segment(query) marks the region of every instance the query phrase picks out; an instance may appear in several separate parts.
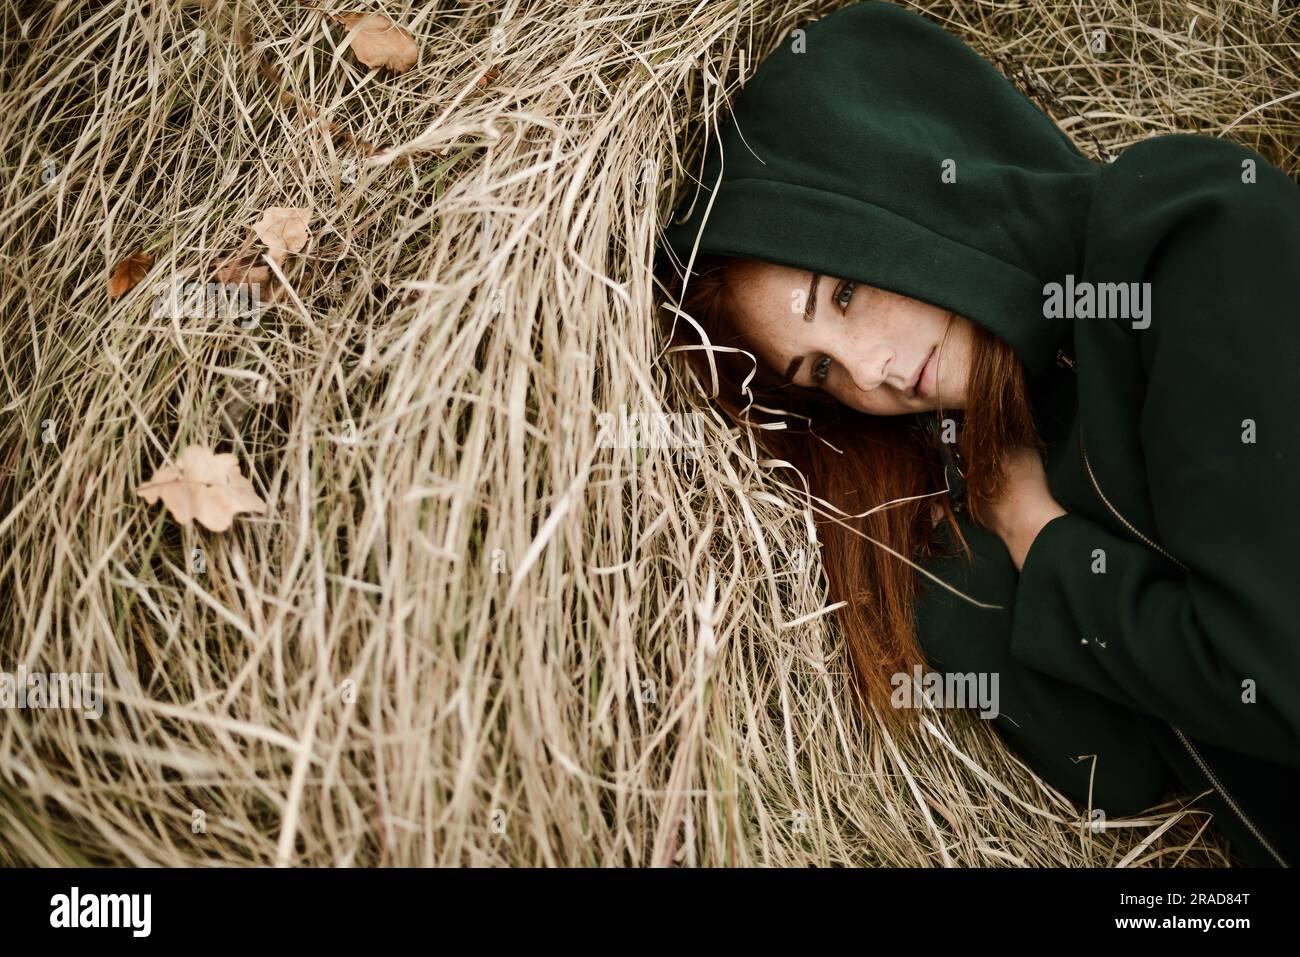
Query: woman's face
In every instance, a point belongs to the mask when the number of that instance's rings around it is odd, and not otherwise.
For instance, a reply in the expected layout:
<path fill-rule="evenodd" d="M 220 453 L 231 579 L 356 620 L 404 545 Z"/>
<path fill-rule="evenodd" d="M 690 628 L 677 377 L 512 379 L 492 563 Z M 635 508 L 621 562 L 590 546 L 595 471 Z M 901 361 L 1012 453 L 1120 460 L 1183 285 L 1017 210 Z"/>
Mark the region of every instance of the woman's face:
<path fill-rule="evenodd" d="M 751 260 L 739 265 L 735 276 L 739 331 L 752 343 L 760 361 L 796 385 L 823 389 L 845 405 L 871 415 L 893 415 L 931 411 L 943 406 L 950 409 L 964 409 L 972 349 L 971 322 L 937 307 L 878 288 L 794 268 Z"/>

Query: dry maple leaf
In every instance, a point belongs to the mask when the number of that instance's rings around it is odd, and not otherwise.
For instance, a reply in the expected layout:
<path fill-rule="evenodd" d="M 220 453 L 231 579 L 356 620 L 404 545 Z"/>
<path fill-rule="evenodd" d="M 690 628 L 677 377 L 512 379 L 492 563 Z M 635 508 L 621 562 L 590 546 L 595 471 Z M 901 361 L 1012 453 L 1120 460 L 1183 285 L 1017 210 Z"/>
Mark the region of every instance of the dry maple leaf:
<path fill-rule="evenodd" d="M 257 494 L 248 479 L 241 475 L 236 457 L 230 453 L 215 454 L 204 446 L 188 446 L 178 455 L 175 466 L 167 466 L 156 471 L 150 481 L 137 487 L 134 491 L 152 505 L 161 499 L 164 505 L 181 524 L 188 525 L 195 519 L 211 531 L 226 531 L 231 525 L 235 514 L 242 512 L 264 513 L 268 506 Z"/>
<path fill-rule="evenodd" d="M 297 253 L 303 249 L 309 237 L 307 225 L 311 210 L 307 208 L 289 207 L 269 207 L 264 212 L 260 221 L 252 226 L 259 238 L 269 247 L 267 255 L 278 263 L 282 263 L 286 253 Z"/>
<path fill-rule="evenodd" d="M 137 252 L 118 263 L 110 279 L 108 286 L 108 295 L 112 298 L 116 298 L 126 293 L 143 279 L 154 260 L 154 255 L 147 253 Z"/>
<path fill-rule="evenodd" d="M 351 47 L 358 60 L 369 68 L 384 68 L 397 72 L 407 70 L 417 62 L 419 50 L 413 35 L 381 13 L 353 13 L 340 15 L 338 19 L 349 30 L 361 25 L 353 36 Z"/>

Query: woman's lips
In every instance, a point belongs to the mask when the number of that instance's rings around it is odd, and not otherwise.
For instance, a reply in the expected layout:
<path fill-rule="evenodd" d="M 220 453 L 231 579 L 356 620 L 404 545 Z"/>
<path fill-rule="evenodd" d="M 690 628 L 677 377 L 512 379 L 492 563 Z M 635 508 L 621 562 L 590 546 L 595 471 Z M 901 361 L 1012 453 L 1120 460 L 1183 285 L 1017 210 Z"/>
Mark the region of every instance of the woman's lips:
<path fill-rule="evenodd" d="M 935 359 L 937 352 L 937 347 L 932 349 L 920 371 L 912 391 L 915 397 L 925 398 L 932 395 L 936 384 L 935 380 L 937 373 Z"/>

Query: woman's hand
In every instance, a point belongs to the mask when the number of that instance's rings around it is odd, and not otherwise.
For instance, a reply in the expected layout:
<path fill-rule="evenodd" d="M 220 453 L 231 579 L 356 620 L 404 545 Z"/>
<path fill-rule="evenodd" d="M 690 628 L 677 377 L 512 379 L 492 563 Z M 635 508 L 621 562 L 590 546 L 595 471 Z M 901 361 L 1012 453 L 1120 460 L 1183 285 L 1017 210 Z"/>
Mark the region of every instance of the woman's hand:
<path fill-rule="evenodd" d="M 1020 570 L 1035 538 L 1048 521 L 1067 513 L 1051 495 L 1040 455 L 1036 449 L 1022 445 L 1009 453 L 1004 462 L 1006 481 L 1002 495 L 990 504 L 988 509 L 990 529 L 1001 538 L 1006 545 L 1016 569 Z"/>

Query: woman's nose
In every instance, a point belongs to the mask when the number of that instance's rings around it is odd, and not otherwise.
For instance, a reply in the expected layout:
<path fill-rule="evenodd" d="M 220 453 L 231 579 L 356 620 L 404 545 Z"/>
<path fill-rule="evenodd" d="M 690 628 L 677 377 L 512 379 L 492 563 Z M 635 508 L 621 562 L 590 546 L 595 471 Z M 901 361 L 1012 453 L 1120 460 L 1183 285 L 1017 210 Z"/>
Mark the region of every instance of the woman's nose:
<path fill-rule="evenodd" d="M 855 363 L 850 370 L 855 386 L 859 391 L 866 392 L 876 389 L 885 380 L 895 355 L 893 349 L 879 349 L 871 351 Z"/>

